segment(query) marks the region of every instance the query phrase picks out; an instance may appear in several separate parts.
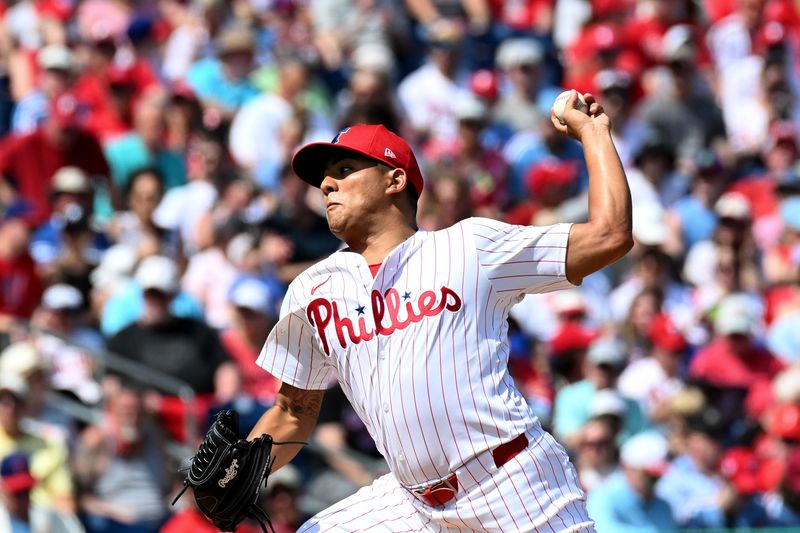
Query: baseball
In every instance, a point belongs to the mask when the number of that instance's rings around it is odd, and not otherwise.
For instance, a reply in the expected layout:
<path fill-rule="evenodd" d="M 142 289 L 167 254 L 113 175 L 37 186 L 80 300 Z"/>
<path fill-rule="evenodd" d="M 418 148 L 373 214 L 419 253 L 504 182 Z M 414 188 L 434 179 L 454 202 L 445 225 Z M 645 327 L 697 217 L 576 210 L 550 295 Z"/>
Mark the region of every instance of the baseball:
<path fill-rule="evenodd" d="M 567 103 L 574 89 L 570 90 L 567 90 L 559 94 L 555 100 L 553 106 L 554 113 L 561 124 L 565 124 L 563 117 L 564 111 L 565 113 Z M 582 95 L 578 91 L 578 109 L 585 112 L 588 110 L 586 103 Z"/>

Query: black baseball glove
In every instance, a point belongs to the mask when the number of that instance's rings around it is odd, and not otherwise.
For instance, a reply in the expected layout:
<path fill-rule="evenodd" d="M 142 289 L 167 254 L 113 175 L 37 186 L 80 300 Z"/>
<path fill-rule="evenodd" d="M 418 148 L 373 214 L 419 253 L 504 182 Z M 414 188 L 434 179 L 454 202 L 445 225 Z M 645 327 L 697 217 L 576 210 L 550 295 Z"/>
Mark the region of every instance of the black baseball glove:
<path fill-rule="evenodd" d="M 199 510 L 222 531 L 235 531 L 237 525 L 246 518 L 253 518 L 260 524 L 263 531 L 273 530 L 269 516 L 257 504 L 259 486 L 268 479 L 275 457 L 270 453 L 275 443 L 270 435 L 263 435 L 251 442 L 239 436 L 239 416 L 236 411 L 227 410 L 219 413 L 191 461 L 183 488 L 173 501 L 173 506 L 187 489 L 191 487 Z"/>

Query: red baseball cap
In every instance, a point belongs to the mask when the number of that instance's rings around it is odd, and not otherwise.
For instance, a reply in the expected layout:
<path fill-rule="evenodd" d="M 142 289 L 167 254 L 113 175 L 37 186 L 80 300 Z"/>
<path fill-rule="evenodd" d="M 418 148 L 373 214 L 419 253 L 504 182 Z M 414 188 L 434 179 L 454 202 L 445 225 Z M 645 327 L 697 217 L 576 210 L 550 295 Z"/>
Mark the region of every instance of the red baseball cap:
<path fill-rule="evenodd" d="M 4 458 L 0 464 L 0 482 L 4 490 L 11 493 L 16 493 L 30 490 L 37 482 L 30 472 L 28 460 L 24 454 L 18 453 L 14 453 Z"/>
<path fill-rule="evenodd" d="M 535 197 L 542 197 L 550 188 L 562 189 L 572 184 L 577 177 L 579 172 L 578 166 L 572 162 L 553 159 L 548 159 L 531 166 L 526 172 L 525 180 L 529 190 Z"/>
<path fill-rule="evenodd" d="M 667 315 L 661 314 L 653 318 L 649 327 L 649 337 L 653 345 L 670 352 L 679 352 L 685 350 L 687 346 L 686 340 L 679 330 L 677 329 Z"/>
<path fill-rule="evenodd" d="M 418 197 L 421 195 L 424 185 L 422 174 L 414 153 L 406 141 L 382 125 L 357 125 L 342 129 L 330 143 L 321 142 L 311 143 L 301 148 L 292 159 L 292 167 L 297 176 L 315 187 L 320 187 L 327 164 L 334 159 L 339 159 L 355 154 L 379 161 L 391 167 L 404 170 L 415 189 Z"/>
<path fill-rule="evenodd" d="M 761 462 L 753 450 L 745 447 L 734 447 L 725 452 L 721 459 L 719 467 L 720 472 L 734 487 L 741 495 L 750 495 L 766 489 L 762 485 L 761 469 L 762 467 Z"/>
<path fill-rule="evenodd" d="M 800 405 L 792 403 L 777 405 L 770 414 L 768 429 L 771 434 L 780 438 L 793 441 L 800 441 Z"/>
<path fill-rule="evenodd" d="M 598 336 L 597 332 L 584 327 L 578 323 L 572 322 L 564 322 L 556 332 L 550 342 L 549 346 L 551 355 L 556 357 L 571 351 L 584 350 L 588 349 L 591 344 Z"/>

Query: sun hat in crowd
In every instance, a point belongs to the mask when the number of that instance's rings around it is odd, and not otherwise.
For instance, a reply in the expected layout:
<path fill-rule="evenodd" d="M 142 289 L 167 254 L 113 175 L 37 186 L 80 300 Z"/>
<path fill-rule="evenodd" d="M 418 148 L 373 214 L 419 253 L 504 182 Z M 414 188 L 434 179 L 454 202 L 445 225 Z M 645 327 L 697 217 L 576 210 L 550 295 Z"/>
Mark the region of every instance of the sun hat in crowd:
<path fill-rule="evenodd" d="M 0 374 L 0 392 L 9 392 L 18 399 L 23 399 L 27 398 L 28 392 L 28 388 L 24 379 L 17 375 L 9 373 Z"/>
<path fill-rule="evenodd" d="M 20 341 L 12 344 L 5 348 L 0 354 L 0 374 L 17 376 L 25 379 L 30 375 L 39 370 L 46 368 L 46 364 L 39 351 L 33 343 L 28 341 Z"/>

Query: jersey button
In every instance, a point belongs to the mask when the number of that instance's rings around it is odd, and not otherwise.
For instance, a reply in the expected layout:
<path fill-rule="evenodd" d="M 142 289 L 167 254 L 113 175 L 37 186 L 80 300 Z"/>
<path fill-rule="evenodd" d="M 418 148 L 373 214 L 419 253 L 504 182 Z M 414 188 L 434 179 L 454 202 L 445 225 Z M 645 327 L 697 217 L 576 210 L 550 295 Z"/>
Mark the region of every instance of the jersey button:
<path fill-rule="evenodd" d="M 388 412 L 389 410 L 389 406 L 388 402 L 386 402 L 383 404 L 383 408 L 384 412 Z"/>

